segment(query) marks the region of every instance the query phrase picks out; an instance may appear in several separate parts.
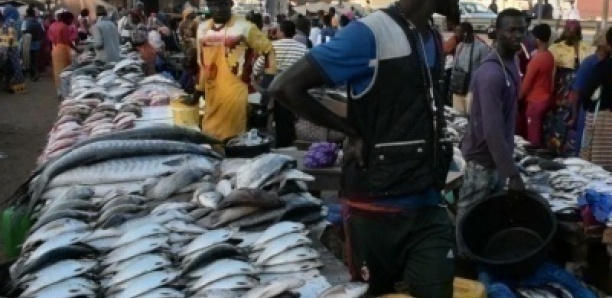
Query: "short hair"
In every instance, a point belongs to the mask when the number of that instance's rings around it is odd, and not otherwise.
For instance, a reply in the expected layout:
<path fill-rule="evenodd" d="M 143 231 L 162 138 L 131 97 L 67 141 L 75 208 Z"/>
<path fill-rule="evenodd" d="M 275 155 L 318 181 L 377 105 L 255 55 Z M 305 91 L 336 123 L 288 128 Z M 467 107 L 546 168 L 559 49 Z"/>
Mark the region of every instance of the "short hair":
<path fill-rule="evenodd" d="M 335 7 L 330 7 L 329 10 L 330 13 L 336 13 L 336 11 Z"/>
<path fill-rule="evenodd" d="M 305 34 L 307 34 L 310 32 L 311 24 L 309 19 L 303 16 L 298 16 L 298 17 L 295 21 L 295 26 L 297 30 L 299 30 Z"/>
<path fill-rule="evenodd" d="M 608 29 L 606 33 L 606 40 L 608 44 L 608 45 L 612 47 L 612 27 Z"/>
<path fill-rule="evenodd" d="M 330 25 L 331 27 L 332 16 L 330 15 L 326 15 L 324 16 L 323 17 L 323 23 L 324 25 L 329 27 Z"/>
<path fill-rule="evenodd" d="M 469 22 L 462 22 L 460 25 L 460 27 L 463 32 L 464 33 L 472 35 L 474 34 L 474 30 L 473 25 Z"/>
<path fill-rule="evenodd" d="M 34 8 L 32 7 L 28 7 L 26 10 L 26 16 L 29 17 L 34 17 L 36 16 L 36 12 Z"/>
<path fill-rule="evenodd" d="M 295 36 L 296 32 L 296 28 L 295 24 L 291 21 L 287 20 L 283 21 L 279 24 L 280 31 L 283 32 L 284 36 L 287 38 L 292 38 Z"/>
<path fill-rule="evenodd" d="M 522 11 L 512 8 L 508 9 L 506 9 L 499 13 L 496 20 L 496 27 L 497 29 L 501 29 L 502 25 L 502 20 L 506 17 L 519 17 L 524 18 L 524 14 Z"/>
<path fill-rule="evenodd" d="M 552 33 L 551 27 L 547 24 L 538 24 L 532 29 L 532 33 L 535 38 L 547 44 L 550 40 Z"/>
<path fill-rule="evenodd" d="M 85 17 L 89 16 L 90 12 L 86 7 L 85 9 L 81 10 L 81 14 L 80 12 L 81 17 Z"/>

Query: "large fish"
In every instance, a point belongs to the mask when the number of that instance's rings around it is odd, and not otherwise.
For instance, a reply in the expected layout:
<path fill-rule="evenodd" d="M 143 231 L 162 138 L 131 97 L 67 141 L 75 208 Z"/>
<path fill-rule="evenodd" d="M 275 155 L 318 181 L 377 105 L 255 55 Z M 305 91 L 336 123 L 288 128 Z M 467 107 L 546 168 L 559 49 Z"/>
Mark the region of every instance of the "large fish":
<path fill-rule="evenodd" d="M 297 166 L 297 162 L 291 157 L 284 155 L 270 153 L 261 155 L 248 164 L 238 170 L 236 177 L 236 188 L 260 188 L 266 181 L 282 171 L 283 170 L 289 168 L 293 168 Z"/>
<path fill-rule="evenodd" d="M 305 281 L 301 279 L 291 278 L 279 278 L 260 285 L 252 289 L 245 294 L 242 298 L 273 298 L 287 291 L 293 290 L 301 287 L 305 285 Z"/>
<path fill-rule="evenodd" d="M 157 288 L 162 287 L 172 282 L 180 275 L 176 272 L 171 270 L 163 270 L 161 271 L 154 271 L 137 277 L 132 279 L 119 288 L 112 290 L 118 290 L 116 297 L 119 298 L 132 298 L 150 291 Z"/>
<path fill-rule="evenodd" d="M 307 247 L 296 247 L 292 248 L 273 256 L 266 260 L 256 262 L 257 265 L 271 266 L 290 263 L 303 261 L 317 259 L 321 256 L 315 249 Z"/>
<path fill-rule="evenodd" d="M 109 265 L 132 258 L 132 257 L 165 248 L 165 249 L 169 249 L 168 241 L 168 237 L 163 237 L 159 236 L 150 237 L 146 238 L 140 240 L 118 248 L 107 255 L 105 259 L 103 260 L 102 265 Z"/>
<path fill-rule="evenodd" d="M 153 290 L 152 290 L 143 294 L 139 295 L 133 298 L 183 298 L 187 297 L 181 292 L 177 290 L 170 288 L 158 288 Z M 216 297 L 219 298 L 221 297 Z"/>
<path fill-rule="evenodd" d="M 368 289 L 368 285 L 364 283 L 356 282 L 349 282 L 349 283 L 338 285 L 331 287 L 320 294 L 318 298 L 359 298 L 366 294 Z"/>
<path fill-rule="evenodd" d="M 258 285 L 259 280 L 255 277 L 247 275 L 237 275 L 221 279 L 211 283 L 202 288 L 194 289 L 198 291 L 203 290 L 242 290 L 251 289 Z"/>
<path fill-rule="evenodd" d="M 29 295 L 22 295 L 19 297 L 28 298 L 56 298 L 60 297 L 64 298 L 85 297 L 96 297 L 95 290 L 97 290 L 97 285 L 94 281 L 84 278 L 73 278 L 56 283 L 48 287 L 44 288 L 37 292 Z"/>
<path fill-rule="evenodd" d="M 36 230 L 31 234 L 28 237 L 23 243 L 22 248 L 24 251 L 28 251 L 31 247 L 56 237 L 62 234 L 70 232 L 85 231 L 90 229 L 89 225 L 88 225 L 82 221 L 70 218 L 63 218 L 51 222 L 43 226 Z"/>
<path fill-rule="evenodd" d="M 282 264 L 278 265 L 266 266 L 262 267 L 262 273 L 271 274 L 277 274 L 294 273 L 305 272 L 325 266 L 320 260 L 312 260 L 308 260 L 296 262 Z"/>
<path fill-rule="evenodd" d="M 251 214 L 255 213 L 261 209 L 257 207 L 243 206 L 238 207 L 234 207 L 221 210 L 216 210 L 211 213 L 197 222 L 204 227 L 209 229 L 213 229 L 225 226 L 231 222 L 239 219 Z"/>
<path fill-rule="evenodd" d="M 92 257 L 96 252 L 92 247 L 81 245 L 70 245 L 56 248 L 47 252 L 38 258 L 36 259 L 28 259 L 26 260 L 20 259 L 11 266 L 10 271 L 12 277 L 19 277 L 29 273 L 38 271 L 62 260 L 69 259 L 78 259 L 88 257 Z"/>
<path fill-rule="evenodd" d="M 207 156 L 219 159 L 219 155 L 210 150 L 195 144 L 181 142 L 160 140 L 109 140 L 93 143 L 73 150 L 51 163 L 47 165 L 32 183 L 30 210 L 34 207 L 50 180 L 59 174 L 70 169 L 97 162 L 117 158 L 124 158 L 136 156 L 158 155 L 194 154 Z"/>
<path fill-rule="evenodd" d="M 197 291 L 217 281 L 234 276 L 246 275 L 249 276 L 253 276 L 258 273 L 253 266 L 247 263 L 234 260 L 229 260 L 220 260 L 213 263 L 208 266 L 202 271 L 200 276 L 193 284 L 190 288 Z"/>
<path fill-rule="evenodd" d="M 65 260 L 56 263 L 48 267 L 33 274 L 27 275 L 22 278 L 22 280 L 27 280 L 27 289 L 21 294 L 26 296 L 35 293 L 40 290 L 53 284 L 85 274 L 92 271 L 97 266 L 97 262 L 92 260 Z"/>
<path fill-rule="evenodd" d="M 279 196 L 275 193 L 259 189 L 235 189 L 218 204 L 217 209 L 222 209 L 239 206 L 247 206 L 265 208 L 273 208 L 280 207 L 285 205 L 285 201 L 281 200 Z"/>
<path fill-rule="evenodd" d="M 300 233 L 292 233 L 273 239 L 266 243 L 265 248 L 257 260 L 258 263 L 262 263 L 267 260 L 289 249 L 304 245 L 312 244 L 312 240 Z"/>
<path fill-rule="evenodd" d="M 173 194 L 178 192 L 180 189 L 200 180 L 204 175 L 212 173 L 214 169 L 210 163 L 204 167 L 198 167 L 190 163 L 188 166 L 180 169 L 167 177 L 162 178 L 154 187 L 147 192 L 147 197 L 156 200 L 165 200 Z"/>
<path fill-rule="evenodd" d="M 196 168 L 203 173 L 211 173 L 214 169 L 214 165 L 209 158 L 199 155 L 181 155 L 161 156 L 157 155 L 155 156 L 142 156 L 123 158 L 117 158 L 71 169 L 59 174 L 50 181 L 48 187 L 50 188 L 71 185 L 78 183 L 82 185 L 90 185 L 95 186 L 101 184 L 106 184 L 128 182 L 141 182 L 148 178 L 157 177 L 173 173 L 188 165 Z M 176 191 L 171 186 L 169 191 Z M 164 184 L 160 190 L 168 186 Z"/>
<path fill-rule="evenodd" d="M 239 249 L 232 245 L 228 243 L 219 243 L 194 253 L 192 259 L 184 259 L 182 265 L 183 270 L 182 271 L 183 275 L 187 275 L 199 268 L 203 268 L 207 266 L 211 263 L 215 261 L 220 259 L 231 258 L 236 258 L 240 257 L 241 253 Z"/>
<path fill-rule="evenodd" d="M 300 232 L 304 231 L 305 226 L 301 223 L 289 222 L 281 222 L 271 226 L 263 232 L 259 238 L 253 243 L 253 250 L 259 250 L 264 248 L 266 243 L 271 240 L 278 237 L 288 234 L 293 233 Z"/>
<path fill-rule="evenodd" d="M 235 233 L 235 231 L 231 230 L 218 229 L 207 232 L 196 238 L 187 246 L 184 249 L 179 255 L 183 257 L 204 249 L 216 244 L 228 241 Z"/>
<path fill-rule="evenodd" d="M 156 235 L 165 234 L 169 233 L 168 229 L 161 225 L 156 223 L 151 223 L 139 227 L 135 229 L 128 231 L 120 237 L 115 244 L 115 247 L 119 247 L 133 242 L 143 238 Z"/>
<path fill-rule="evenodd" d="M 142 258 L 126 266 L 119 271 L 114 275 L 112 277 L 109 283 L 111 287 L 125 282 L 136 277 L 158 270 L 158 269 L 170 267 L 173 264 L 169 260 L 162 257 L 156 258 L 152 257 L 150 258 Z"/>
<path fill-rule="evenodd" d="M 233 228 L 238 228 L 252 230 L 257 230 L 258 227 L 267 223 L 271 223 L 270 224 L 278 222 L 286 212 L 284 208 L 280 207 L 281 208 L 262 210 L 252 214 L 243 217 L 237 220 L 233 221 L 228 224 L 228 227 Z M 266 228 L 262 228 L 258 230 L 262 230 Z"/>

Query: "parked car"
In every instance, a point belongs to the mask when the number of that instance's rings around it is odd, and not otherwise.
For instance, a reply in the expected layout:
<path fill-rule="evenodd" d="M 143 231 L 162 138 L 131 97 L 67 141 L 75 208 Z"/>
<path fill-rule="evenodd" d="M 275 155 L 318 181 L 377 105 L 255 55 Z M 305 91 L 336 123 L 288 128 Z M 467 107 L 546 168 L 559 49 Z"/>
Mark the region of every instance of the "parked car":
<path fill-rule="evenodd" d="M 461 17 L 461 21 L 467 21 L 471 22 L 476 32 L 484 32 L 496 21 L 497 15 L 485 6 L 479 3 L 475 2 L 465 2 L 461 1 L 459 5 Z M 434 14 L 434 21 L 437 26 L 441 29 L 446 30 L 447 27 L 446 22 L 446 18 L 443 16 L 438 14 Z"/>

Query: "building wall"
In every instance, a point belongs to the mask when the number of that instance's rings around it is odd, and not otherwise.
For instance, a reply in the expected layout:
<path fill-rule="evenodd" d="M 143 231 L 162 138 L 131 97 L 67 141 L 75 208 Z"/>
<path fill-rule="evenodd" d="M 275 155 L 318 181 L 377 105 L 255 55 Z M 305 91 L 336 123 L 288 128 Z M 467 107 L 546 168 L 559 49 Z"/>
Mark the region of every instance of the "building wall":
<path fill-rule="evenodd" d="M 578 8 L 583 19 L 591 19 L 600 20 L 603 14 L 603 1 L 610 1 L 608 12 L 608 18 L 611 19 L 612 15 L 612 0 L 583 0 L 578 3 Z"/>

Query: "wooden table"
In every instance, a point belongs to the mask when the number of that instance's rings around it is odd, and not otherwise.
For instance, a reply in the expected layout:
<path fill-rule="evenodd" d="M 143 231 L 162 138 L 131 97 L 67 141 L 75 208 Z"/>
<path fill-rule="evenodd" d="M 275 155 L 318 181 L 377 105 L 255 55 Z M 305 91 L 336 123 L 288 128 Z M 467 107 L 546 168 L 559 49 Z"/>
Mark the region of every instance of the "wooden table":
<path fill-rule="evenodd" d="M 309 190 L 314 192 L 327 191 L 338 191 L 340 187 L 341 168 L 337 166 L 326 168 L 309 168 L 304 166 L 303 162 L 306 151 L 298 150 L 274 150 L 278 153 L 290 156 L 296 159 L 298 164 L 298 169 L 315 177 L 315 181 L 308 183 Z M 459 172 L 449 172 L 447 179 L 447 184 L 444 191 L 447 192 L 456 191 L 461 186 L 462 180 L 462 174 Z"/>

